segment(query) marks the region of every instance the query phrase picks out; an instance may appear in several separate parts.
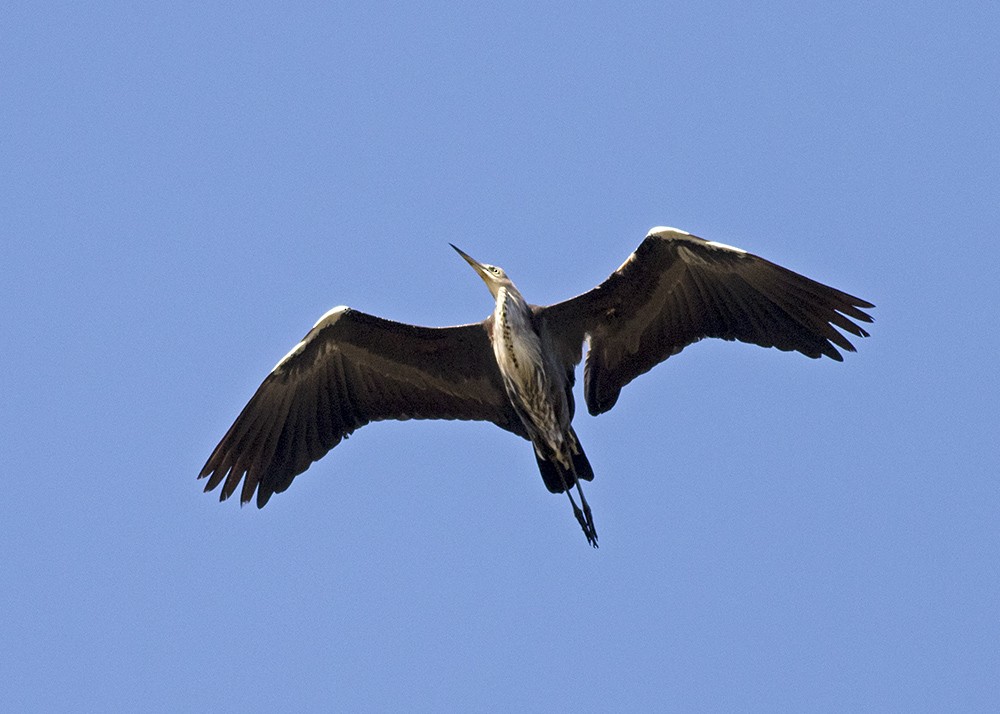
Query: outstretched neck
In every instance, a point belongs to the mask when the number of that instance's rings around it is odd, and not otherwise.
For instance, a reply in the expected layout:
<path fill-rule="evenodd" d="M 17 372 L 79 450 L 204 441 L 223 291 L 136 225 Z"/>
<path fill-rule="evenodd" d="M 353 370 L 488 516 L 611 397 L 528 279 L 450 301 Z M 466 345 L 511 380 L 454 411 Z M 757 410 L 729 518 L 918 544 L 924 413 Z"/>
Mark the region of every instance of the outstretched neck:
<path fill-rule="evenodd" d="M 538 361 L 540 347 L 533 327 L 529 308 L 518 291 L 508 287 L 501 287 L 498 291 L 494 319 L 493 347 L 502 374 L 508 375 Z"/>
<path fill-rule="evenodd" d="M 529 314 L 530 312 L 526 302 L 517 289 L 512 286 L 503 286 L 497 291 L 495 314 L 497 322 L 502 325 L 510 325 L 514 324 L 518 327 L 530 324 Z"/>

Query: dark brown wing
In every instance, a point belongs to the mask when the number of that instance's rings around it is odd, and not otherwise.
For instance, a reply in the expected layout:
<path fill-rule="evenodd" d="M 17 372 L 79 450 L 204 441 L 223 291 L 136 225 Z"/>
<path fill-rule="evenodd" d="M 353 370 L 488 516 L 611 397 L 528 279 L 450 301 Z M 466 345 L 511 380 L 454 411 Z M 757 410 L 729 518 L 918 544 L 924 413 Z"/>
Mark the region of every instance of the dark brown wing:
<path fill-rule="evenodd" d="M 854 352 L 854 347 L 836 328 L 863 338 L 869 334 L 853 321 L 872 322 L 872 318 L 860 309 L 875 307 L 870 303 L 819 283 L 750 253 L 673 229 L 654 229 L 624 264 L 599 286 L 575 298 L 537 310 L 558 346 L 564 364 L 579 362 L 582 339 L 590 337 L 585 370 L 585 396 L 590 413 L 596 415 L 612 409 L 623 386 L 688 345 L 707 336 L 800 352 L 813 359 L 825 355 L 840 362 L 843 358 L 837 348 Z"/>
<path fill-rule="evenodd" d="M 208 478 L 206 492 L 224 482 L 220 500 L 228 498 L 243 479 L 241 502 L 248 503 L 257 489 L 257 507 L 263 507 L 273 493 L 285 491 L 291 481 L 353 431 L 376 420 L 435 419 L 487 420 L 526 438 L 521 422 L 508 401 L 492 350 L 485 323 L 443 328 L 426 328 L 395 322 L 344 307 L 329 311 L 268 375 L 211 455 L 198 478 Z"/>

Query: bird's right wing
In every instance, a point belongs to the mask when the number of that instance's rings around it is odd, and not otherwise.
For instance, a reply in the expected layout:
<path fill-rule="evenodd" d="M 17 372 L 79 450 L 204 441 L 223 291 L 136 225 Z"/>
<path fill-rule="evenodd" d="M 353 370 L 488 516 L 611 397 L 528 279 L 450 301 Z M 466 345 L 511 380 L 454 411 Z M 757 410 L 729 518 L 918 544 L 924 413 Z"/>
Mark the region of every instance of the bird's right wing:
<path fill-rule="evenodd" d="M 345 307 L 331 309 L 270 372 L 211 455 L 198 478 L 208 478 L 206 492 L 224 482 L 220 500 L 228 498 L 243 479 L 241 502 L 247 503 L 257 491 L 257 507 L 263 507 L 273 493 L 284 491 L 296 477 L 357 428 L 377 420 L 434 419 L 486 420 L 526 438 L 523 426 L 508 400 L 489 340 L 487 322 L 446 328 L 428 328 L 390 321 Z"/>
<path fill-rule="evenodd" d="M 601 285 L 567 301 L 537 309 L 537 318 L 543 321 L 563 364 L 572 365 L 580 361 L 582 341 L 587 337 L 590 345 L 585 368 L 585 396 L 590 414 L 596 415 L 612 409 L 623 386 L 688 345 L 707 337 L 739 341 L 801 353 L 814 359 L 823 355 L 839 361 L 843 359 L 837 348 L 854 352 L 853 345 L 838 329 L 861 338 L 869 334 L 856 322 L 873 322 L 863 309 L 874 307 L 871 303 L 815 281 L 738 248 L 706 240 L 676 229 L 654 228 L 631 256 Z"/>

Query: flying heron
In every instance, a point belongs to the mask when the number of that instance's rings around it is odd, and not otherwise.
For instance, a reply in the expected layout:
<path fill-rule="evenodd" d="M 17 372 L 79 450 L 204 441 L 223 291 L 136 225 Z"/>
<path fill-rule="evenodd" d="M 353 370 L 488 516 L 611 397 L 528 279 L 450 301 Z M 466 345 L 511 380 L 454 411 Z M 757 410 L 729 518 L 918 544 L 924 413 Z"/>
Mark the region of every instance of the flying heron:
<path fill-rule="evenodd" d="M 597 531 L 579 481 L 594 479 L 593 471 L 573 427 L 575 366 L 581 361 L 584 341 L 589 344 L 584 373 L 584 397 L 591 416 L 611 410 L 623 386 L 694 342 L 710 336 L 842 361 L 840 350 L 856 351 L 839 329 L 861 338 L 869 335 L 857 322 L 871 323 L 871 303 L 817 282 L 742 250 L 669 227 L 655 227 L 617 270 L 599 286 L 568 300 L 548 306 L 529 305 L 502 268 L 479 262 L 452 245 L 484 281 L 496 303 L 492 314 L 480 323 L 440 328 L 421 327 L 392 321 L 343 306 L 333 308 L 275 365 L 210 456 L 198 478 L 207 478 L 206 492 L 222 484 L 220 501 L 232 496 L 242 480 L 241 504 L 255 498 L 259 508 L 356 429 L 378 420 L 435 419 L 484 420 L 531 441 L 544 484 L 551 493 L 567 493 L 575 516 L 590 544 L 597 548 Z"/>

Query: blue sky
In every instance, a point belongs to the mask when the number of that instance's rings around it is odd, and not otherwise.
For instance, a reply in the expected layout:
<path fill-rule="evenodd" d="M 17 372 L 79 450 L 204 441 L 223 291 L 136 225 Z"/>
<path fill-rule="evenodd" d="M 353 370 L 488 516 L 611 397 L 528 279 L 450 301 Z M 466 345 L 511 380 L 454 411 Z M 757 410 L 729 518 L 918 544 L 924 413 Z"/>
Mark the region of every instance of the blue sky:
<path fill-rule="evenodd" d="M 0 502 L 0 708 L 7 710 L 376 710 L 987 711 L 1000 702 L 1000 567 L 996 240 L 1000 215 L 999 13 L 991 3 L 650 3 L 623 7 L 528 3 L 478 9 L 466 4 L 98 3 L 12 3 L 0 10 L 0 302 L 3 498 Z M 485 423 L 377 423 L 356 433 L 260 511 L 203 494 L 195 474 L 265 374 L 325 310 L 340 303 L 403 321 L 439 326 L 480 320 L 491 310 L 488 292 L 447 243 L 505 268 L 531 302 L 552 303 L 596 285 L 635 248 L 649 227 L 663 223 L 744 248 L 878 304 L 872 335 L 842 365 L 737 344 L 701 342 L 627 387 L 613 412 L 575 421 L 598 478 L 588 487 L 602 548 L 588 548 L 564 501 L 545 492 L 528 444 Z"/>

